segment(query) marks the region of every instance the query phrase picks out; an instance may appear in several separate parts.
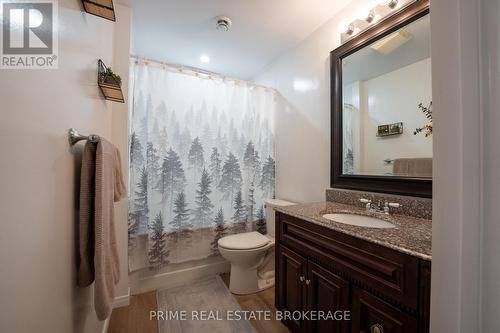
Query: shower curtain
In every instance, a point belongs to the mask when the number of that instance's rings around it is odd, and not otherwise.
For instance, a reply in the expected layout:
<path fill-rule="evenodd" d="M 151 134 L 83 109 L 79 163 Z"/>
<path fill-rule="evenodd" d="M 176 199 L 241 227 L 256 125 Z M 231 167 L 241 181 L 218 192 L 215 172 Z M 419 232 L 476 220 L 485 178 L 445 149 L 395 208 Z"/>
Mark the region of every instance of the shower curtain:
<path fill-rule="evenodd" d="M 129 130 L 129 256 L 132 270 L 143 268 L 160 269 L 170 264 L 180 263 L 218 255 L 217 240 L 226 235 L 256 230 L 265 234 L 264 199 L 274 197 L 275 167 L 273 117 L 276 106 L 276 92 L 271 89 L 252 85 L 248 83 L 181 69 L 149 61 L 131 59 L 130 72 L 130 106 L 131 112 Z"/>

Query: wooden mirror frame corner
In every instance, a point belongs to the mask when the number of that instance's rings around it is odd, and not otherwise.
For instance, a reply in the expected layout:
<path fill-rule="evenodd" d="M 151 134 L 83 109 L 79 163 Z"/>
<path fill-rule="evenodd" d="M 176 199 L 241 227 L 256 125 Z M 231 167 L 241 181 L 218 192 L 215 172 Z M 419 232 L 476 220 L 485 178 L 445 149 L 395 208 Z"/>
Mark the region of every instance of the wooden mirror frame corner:
<path fill-rule="evenodd" d="M 396 13 L 384 19 L 341 45 L 330 53 L 331 107 L 331 188 L 337 188 L 403 195 L 432 198 L 432 179 L 395 176 L 371 175 L 352 175 L 343 173 L 343 156 L 342 81 L 342 59 L 405 26 L 429 14 L 429 0 L 418 0 Z"/>

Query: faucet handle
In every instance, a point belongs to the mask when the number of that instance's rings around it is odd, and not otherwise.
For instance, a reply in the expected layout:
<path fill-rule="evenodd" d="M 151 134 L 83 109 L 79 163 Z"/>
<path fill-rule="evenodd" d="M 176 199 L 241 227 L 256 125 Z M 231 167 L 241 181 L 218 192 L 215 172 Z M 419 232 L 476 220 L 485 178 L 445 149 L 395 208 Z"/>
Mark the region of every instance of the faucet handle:
<path fill-rule="evenodd" d="M 363 198 L 360 198 L 359 200 L 360 202 L 365 204 L 365 208 L 368 212 L 371 208 L 371 200 Z"/>

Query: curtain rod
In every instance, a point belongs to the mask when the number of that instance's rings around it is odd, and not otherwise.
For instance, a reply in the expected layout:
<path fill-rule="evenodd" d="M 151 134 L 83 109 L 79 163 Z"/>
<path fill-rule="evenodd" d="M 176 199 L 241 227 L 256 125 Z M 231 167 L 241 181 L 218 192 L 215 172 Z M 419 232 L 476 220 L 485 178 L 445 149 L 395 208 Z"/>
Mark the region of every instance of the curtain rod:
<path fill-rule="evenodd" d="M 243 84 L 251 87 L 260 88 L 272 91 L 277 92 L 274 88 L 268 87 L 262 85 L 256 84 L 250 81 L 244 80 L 239 79 L 222 75 L 217 73 L 186 65 L 172 64 L 151 59 L 141 57 L 133 55 L 130 55 L 130 58 L 136 61 L 136 63 L 151 64 L 162 67 L 164 69 L 171 69 L 184 74 L 196 76 L 201 78 L 210 79 L 217 78 L 223 81 L 231 81 L 237 84 Z"/>

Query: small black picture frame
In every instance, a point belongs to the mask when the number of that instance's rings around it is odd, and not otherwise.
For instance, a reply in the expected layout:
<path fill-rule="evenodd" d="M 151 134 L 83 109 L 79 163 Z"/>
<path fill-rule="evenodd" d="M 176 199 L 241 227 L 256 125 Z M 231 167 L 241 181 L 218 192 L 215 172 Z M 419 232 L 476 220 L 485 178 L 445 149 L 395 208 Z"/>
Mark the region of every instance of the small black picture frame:
<path fill-rule="evenodd" d="M 397 123 L 387 124 L 378 126 L 378 128 L 376 136 L 380 138 L 386 137 L 389 136 L 399 135 L 403 133 L 403 122 L 399 122 Z"/>

